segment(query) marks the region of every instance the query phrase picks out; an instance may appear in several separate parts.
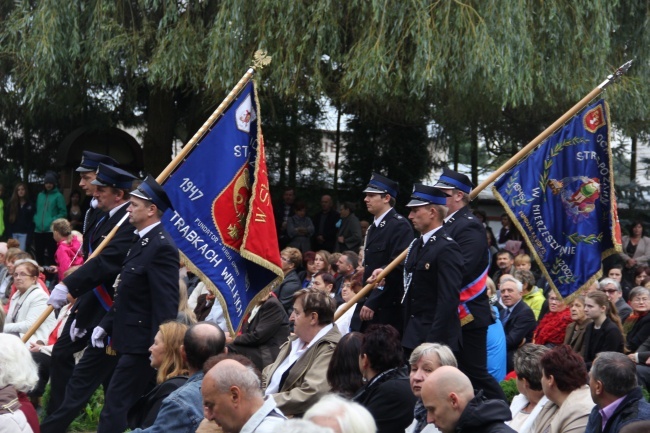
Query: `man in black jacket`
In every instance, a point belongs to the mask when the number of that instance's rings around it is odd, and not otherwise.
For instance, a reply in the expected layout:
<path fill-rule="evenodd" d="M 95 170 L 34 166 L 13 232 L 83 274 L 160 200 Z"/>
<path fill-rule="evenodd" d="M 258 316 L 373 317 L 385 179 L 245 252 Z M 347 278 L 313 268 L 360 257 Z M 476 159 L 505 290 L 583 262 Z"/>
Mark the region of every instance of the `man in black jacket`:
<path fill-rule="evenodd" d="M 505 401 L 506 397 L 498 383 L 487 371 L 487 329 L 494 321 L 490 307 L 486 287 L 487 278 L 490 262 L 486 230 L 482 223 L 475 217 L 469 206 L 469 195 L 473 187 L 472 181 L 465 175 L 445 168 L 435 186 L 449 194 L 446 203 L 448 211 L 443 228 L 447 233 L 460 247 L 462 255 L 462 282 L 460 292 L 460 302 L 459 317 L 461 325 L 462 349 L 457 356 L 459 367 L 471 380 L 476 389 L 483 389 L 487 398 L 498 398 Z"/>
<path fill-rule="evenodd" d="M 66 304 L 68 293 L 77 299 L 60 337 L 55 344 L 52 353 L 51 394 L 47 412 L 48 416 L 41 425 L 42 433 L 56 433 L 64 431 L 79 413 L 101 383 L 107 385 L 117 360 L 114 353 L 87 345 L 91 333 L 113 304 L 113 285 L 131 242 L 133 227 L 125 221 L 101 253 L 89 260 L 79 269 L 67 277 L 55 287 L 48 301 L 56 310 Z M 93 181 L 96 188 L 94 195 L 98 202 L 97 209 L 103 214 L 88 227 L 84 242 L 90 252 L 94 251 L 109 233 L 125 215 L 131 189 L 135 176 L 118 168 L 98 163 L 98 170 Z M 80 362 L 75 366 L 74 353 L 87 348 Z"/>
<path fill-rule="evenodd" d="M 423 403 L 427 411 L 427 421 L 434 424 L 443 433 L 511 433 L 515 431 L 504 423 L 512 418 L 508 405 L 504 401 L 485 399 L 481 390 L 475 395 L 471 381 L 459 370 L 450 366 L 442 366 L 437 369 L 426 378 L 422 386 L 421 394 Z"/>
<path fill-rule="evenodd" d="M 364 282 L 372 282 L 380 272 L 407 248 L 413 238 L 413 230 L 407 219 L 397 213 L 394 209 L 398 192 L 399 184 L 384 176 L 374 173 L 364 192 L 366 196 L 364 200 L 369 212 L 375 217 L 367 232 L 364 247 Z M 360 311 L 359 318 L 365 322 L 362 326 L 354 317 L 351 326 L 353 331 L 358 331 L 371 323 L 390 324 L 401 333 L 403 326 L 401 311 L 401 302 L 403 294 L 403 268 L 401 264 L 385 278 L 384 287 L 376 287 L 371 293 Z"/>
<path fill-rule="evenodd" d="M 131 194 L 131 201 L 128 207 L 129 221 L 135 228 L 135 239 L 127 253 L 120 273 L 115 284 L 115 303 L 92 333 L 91 342 L 94 347 L 104 347 L 107 343 L 106 337 L 110 337 L 110 344 L 119 356 L 113 376 L 107 389 L 105 403 L 100 416 L 98 433 L 123 432 L 127 426 L 126 413 L 139 397 L 147 391 L 155 376 L 155 370 L 150 366 L 149 349 L 161 324 L 177 317 L 179 302 L 179 252 L 173 240 L 161 223 L 162 214 L 172 205 L 163 188 L 149 175 Z"/>
<path fill-rule="evenodd" d="M 433 187 L 415 183 L 411 199 L 407 206 L 411 208 L 409 218 L 421 236 L 412 241 L 404 266 L 404 295 L 403 302 L 405 323 L 402 341 L 407 359 L 415 348 L 425 342 L 445 344 L 457 355 L 462 346 L 460 321 L 458 315 L 463 267 L 463 259 L 460 247 L 446 233 L 443 222 L 447 210 L 445 206 L 447 196 L 443 191 Z"/>
<path fill-rule="evenodd" d="M 312 219 L 315 231 L 312 242 L 312 246 L 314 250 L 325 250 L 333 253 L 336 247 L 337 235 L 337 227 L 336 225 L 340 218 L 339 213 L 333 208 L 334 204 L 331 196 L 324 194 L 321 198 L 321 212 L 314 215 Z"/>

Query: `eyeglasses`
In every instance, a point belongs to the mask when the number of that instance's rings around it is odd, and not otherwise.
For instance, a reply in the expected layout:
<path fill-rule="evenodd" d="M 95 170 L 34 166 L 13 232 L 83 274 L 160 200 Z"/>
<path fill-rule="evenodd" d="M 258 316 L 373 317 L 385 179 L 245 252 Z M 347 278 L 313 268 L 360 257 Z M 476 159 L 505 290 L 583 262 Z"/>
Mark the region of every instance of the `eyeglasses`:
<path fill-rule="evenodd" d="M 22 272 L 20 273 L 15 273 L 14 272 L 13 277 L 16 278 L 32 277 L 32 276 L 26 273 L 22 273 Z"/>
<path fill-rule="evenodd" d="M 602 291 L 608 294 L 612 294 L 618 292 L 618 290 L 614 289 L 606 289 Z"/>
<path fill-rule="evenodd" d="M 644 298 L 638 297 L 637 297 L 633 299 L 629 302 L 642 302 L 644 303 L 650 301 L 650 298 L 642 297 Z"/>
<path fill-rule="evenodd" d="M 283 256 L 281 256 L 281 260 L 287 263 L 291 262 L 289 261 L 291 260 Z"/>

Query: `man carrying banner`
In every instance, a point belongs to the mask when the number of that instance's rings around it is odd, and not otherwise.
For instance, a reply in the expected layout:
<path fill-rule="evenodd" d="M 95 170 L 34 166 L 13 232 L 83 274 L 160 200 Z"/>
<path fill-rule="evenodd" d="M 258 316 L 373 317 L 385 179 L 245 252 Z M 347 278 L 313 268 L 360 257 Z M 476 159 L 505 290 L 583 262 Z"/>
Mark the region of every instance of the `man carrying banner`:
<path fill-rule="evenodd" d="M 80 179 L 79 186 L 90 200 L 89 206 L 84 216 L 83 229 L 83 234 L 89 233 L 93 226 L 102 216 L 103 212 L 97 208 L 97 200 L 94 196 L 96 189 L 96 185 L 92 184 L 96 177 L 98 167 L 100 163 L 114 167 L 120 166 L 118 162 L 112 158 L 108 156 L 88 151 L 82 152 L 82 159 L 79 166 L 76 170 L 80 175 Z M 87 241 L 83 244 L 84 250 L 84 258 L 88 257 Z"/>
<path fill-rule="evenodd" d="M 75 363 L 74 354 L 82 350 L 86 345 L 90 336 L 87 332 L 87 328 L 92 330 L 106 310 L 104 310 L 98 298 L 92 293 L 87 293 L 76 300 L 73 310 L 65 324 L 63 330 L 54 347 L 51 362 L 52 376 L 50 380 L 51 386 L 47 414 L 51 415 L 64 400 L 66 386 L 72 374 Z M 112 166 L 118 166 L 117 161 L 105 155 L 84 150 L 80 164 L 76 170 L 80 176 L 79 186 L 91 200 L 91 204 L 84 217 L 84 239 L 82 251 L 85 262 L 88 257 L 88 251 L 91 246 L 91 237 L 88 233 L 92 231 L 97 220 L 96 216 L 103 213 L 97 207 L 97 200 L 93 197 L 97 187 L 91 183 L 96 179 L 96 172 L 100 163 Z M 80 310 L 87 313 L 78 321 L 75 312 Z M 89 320 L 96 317 L 97 322 L 88 324 Z"/>
<path fill-rule="evenodd" d="M 385 266 L 394 260 L 400 253 L 406 249 L 413 238 L 413 231 L 408 221 L 394 210 L 399 184 L 384 176 L 374 173 L 367 187 L 363 192 L 367 195 L 364 200 L 369 212 L 375 217 L 367 232 L 364 248 L 364 281 L 372 282 Z M 389 324 L 396 328 L 401 333 L 403 326 L 401 311 L 401 302 L 403 294 L 402 265 L 387 276 L 383 287 L 376 287 L 371 293 L 361 310 L 359 315 L 360 319 L 368 324 L 374 323 Z M 358 331 L 366 327 L 359 324 L 353 319 L 352 330 Z"/>
<path fill-rule="evenodd" d="M 463 265 L 463 259 L 460 248 L 447 234 L 443 224 L 446 213 L 446 193 L 439 189 L 421 184 L 415 184 L 410 202 L 406 205 L 411 209 L 409 216 L 414 228 L 422 235 L 412 241 L 404 266 L 404 293 L 403 302 L 405 323 L 402 341 L 407 359 L 415 348 L 425 342 L 446 344 L 457 355 L 461 348 L 461 328 L 457 310 L 459 304 Z"/>
<path fill-rule="evenodd" d="M 445 168 L 435 186 L 450 194 L 446 201 L 448 212 L 444 226 L 448 234 L 460 247 L 462 254 L 463 275 L 460 296 L 459 314 L 462 333 L 462 349 L 457 357 L 460 369 L 469 377 L 476 389 L 483 389 L 487 398 L 507 400 L 505 395 L 496 380 L 487 371 L 487 329 L 494 321 L 490 307 L 486 288 L 487 274 L 490 262 L 486 231 L 484 226 L 473 214 L 469 206 L 469 194 L 474 186 L 467 176 Z"/>
<path fill-rule="evenodd" d="M 93 347 L 102 348 L 106 345 L 106 338 L 110 337 L 109 343 L 119 356 L 113 376 L 106 392 L 105 404 L 100 416 L 98 433 L 123 432 L 127 427 L 127 411 L 147 389 L 154 379 L 155 371 L 150 365 L 149 350 L 160 324 L 177 317 L 179 302 L 179 252 L 171 237 L 160 222 L 164 211 L 172 206 L 163 188 L 149 175 L 131 194 L 131 201 L 128 207 L 129 221 L 136 230 L 135 239 L 126 255 L 121 272 L 116 281 L 115 302 L 101 322 L 93 331 L 91 339 Z"/>
<path fill-rule="evenodd" d="M 107 384 L 116 362 L 116 357 L 102 349 L 97 349 L 86 345 L 94 328 L 112 305 L 113 285 L 129 246 L 133 228 L 129 223 L 123 223 L 108 245 L 95 257 L 85 262 L 83 266 L 56 285 L 47 303 L 58 309 L 67 303 L 67 294 L 77 298 L 60 338 L 55 343 L 52 354 L 51 389 L 52 394 L 48 408 L 48 415 L 41 427 L 42 433 L 57 433 L 65 430 L 85 405 L 100 384 Z M 97 210 L 104 213 L 94 224 L 87 227 L 85 244 L 91 254 L 126 213 L 130 190 L 135 178 L 131 173 L 99 162 L 95 179 L 89 182 L 95 189 L 94 196 L 97 201 Z M 85 348 L 86 352 L 76 367 L 73 354 Z"/>

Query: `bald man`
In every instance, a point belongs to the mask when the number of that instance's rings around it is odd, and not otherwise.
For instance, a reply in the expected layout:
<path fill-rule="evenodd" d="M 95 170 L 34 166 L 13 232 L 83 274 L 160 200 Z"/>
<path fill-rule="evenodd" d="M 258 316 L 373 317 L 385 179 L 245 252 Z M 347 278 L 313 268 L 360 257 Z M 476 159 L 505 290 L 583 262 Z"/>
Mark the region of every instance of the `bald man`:
<path fill-rule="evenodd" d="M 507 404 L 500 400 L 485 400 L 482 390 L 475 396 L 472 384 L 468 377 L 455 367 L 443 366 L 437 369 L 427 377 L 422 386 L 421 395 L 425 407 L 427 411 L 427 421 L 434 424 L 443 433 L 508 433 L 516 431 L 503 423 L 511 419 L 511 413 Z"/>
<path fill-rule="evenodd" d="M 286 419 L 277 407 L 273 398 L 269 396 L 265 401 L 259 377 L 253 367 L 245 366 L 234 359 L 225 359 L 214 366 L 204 377 L 201 392 L 202 392 L 204 413 L 206 419 L 215 421 L 226 433 L 271 433 L 277 425 L 282 424 Z"/>

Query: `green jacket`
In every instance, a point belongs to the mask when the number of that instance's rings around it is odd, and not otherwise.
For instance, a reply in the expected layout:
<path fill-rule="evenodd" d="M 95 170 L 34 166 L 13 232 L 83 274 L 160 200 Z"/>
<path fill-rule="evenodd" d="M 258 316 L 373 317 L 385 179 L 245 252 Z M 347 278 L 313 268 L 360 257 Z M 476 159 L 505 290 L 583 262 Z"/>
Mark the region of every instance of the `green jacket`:
<path fill-rule="evenodd" d="M 35 233 L 44 233 L 51 232 L 51 224 L 55 219 L 67 217 L 67 210 L 64 198 L 60 191 L 55 187 L 49 191 L 43 191 L 38 194 L 36 205 L 36 211 L 33 220 L 35 224 Z"/>
<path fill-rule="evenodd" d="M 546 299 L 544 295 L 542 290 L 536 286 L 534 286 L 530 293 L 522 295 L 522 300 L 530 307 L 534 314 L 536 320 L 538 320 L 542 307 Z"/>

